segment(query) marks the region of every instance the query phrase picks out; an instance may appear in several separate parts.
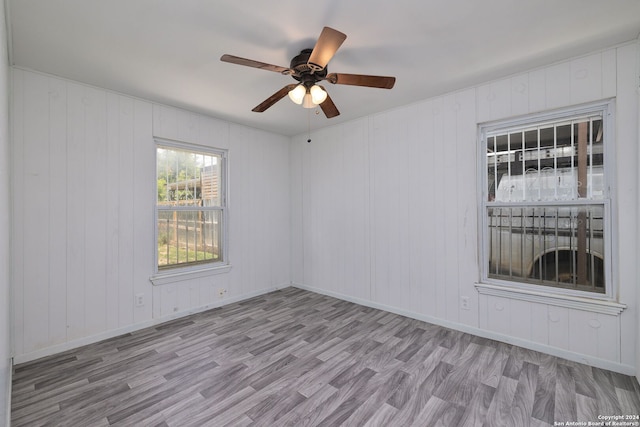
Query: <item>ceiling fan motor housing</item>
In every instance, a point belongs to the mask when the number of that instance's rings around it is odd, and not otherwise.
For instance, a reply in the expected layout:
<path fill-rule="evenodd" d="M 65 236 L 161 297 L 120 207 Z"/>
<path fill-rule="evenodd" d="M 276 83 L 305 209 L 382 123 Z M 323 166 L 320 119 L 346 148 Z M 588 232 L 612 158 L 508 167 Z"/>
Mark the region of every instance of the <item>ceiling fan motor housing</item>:
<path fill-rule="evenodd" d="M 327 75 L 327 67 L 319 69 L 308 63 L 308 61 L 313 49 L 303 49 L 301 53 L 292 59 L 290 65 L 290 69 L 295 70 L 291 77 L 301 82 L 304 86 L 309 87 L 322 80 L 324 80 Z"/>

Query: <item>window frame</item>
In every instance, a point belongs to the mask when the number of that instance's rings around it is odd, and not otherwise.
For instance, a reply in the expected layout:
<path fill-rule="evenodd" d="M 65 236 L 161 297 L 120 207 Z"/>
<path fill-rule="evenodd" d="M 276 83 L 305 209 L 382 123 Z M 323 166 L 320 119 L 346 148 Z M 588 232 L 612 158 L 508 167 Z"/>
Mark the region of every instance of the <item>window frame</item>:
<path fill-rule="evenodd" d="M 154 240 L 153 273 L 150 279 L 154 285 L 159 285 L 187 279 L 209 276 L 210 275 L 224 273 L 230 270 L 228 236 L 228 150 L 207 146 L 160 138 L 154 138 L 155 161 L 154 172 L 154 191 L 153 195 L 154 215 L 153 221 L 154 227 Z M 158 225 L 159 211 L 168 209 L 161 209 L 157 199 L 158 189 L 157 179 L 158 169 L 158 148 L 173 149 L 192 153 L 216 156 L 221 159 L 220 172 L 221 182 L 219 186 L 221 206 L 202 210 L 207 211 L 220 211 L 222 223 L 220 230 L 221 234 L 222 260 L 204 262 L 188 265 L 178 265 L 160 270 L 158 263 Z M 182 210 L 186 211 L 201 210 L 202 207 L 185 206 Z"/>
<path fill-rule="evenodd" d="M 617 294 L 617 287 L 615 282 L 616 260 L 616 249 L 612 238 L 617 229 L 616 223 L 615 206 L 613 199 L 615 146 L 615 101 L 611 99 L 598 102 L 580 105 L 549 111 L 534 113 L 523 116 L 478 124 L 477 145 L 479 178 L 477 188 L 478 201 L 479 249 L 478 259 L 480 270 L 480 283 L 475 285 L 481 294 L 513 297 L 514 293 L 521 299 L 549 303 L 548 297 L 563 300 L 550 303 L 565 306 L 572 306 L 575 300 L 587 299 L 605 302 L 614 300 Z M 605 292 L 601 293 L 497 278 L 489 276 L 489 268 L 490 248 L 488 208 L 506 206 L 513 207 L 526 206 L 586 206 L 595 204 L 602 205 L 605 213 L 603 245 L 604 249 L 604 262 Z M 556 122 L 594 114 L 601 114 L 603 125 L 603 160 L 604 192 L 602 200 L 590 198 L 567 200 L 512 202 L 489 202 L 489 178 L 486 149 L 487 134 L 494 132 L 540 125 L 550 122 Z M 613 309 L 618 312 L 623 309 L 621 304 Z M 592 310 L 602 312 L 598 307 Z"/>

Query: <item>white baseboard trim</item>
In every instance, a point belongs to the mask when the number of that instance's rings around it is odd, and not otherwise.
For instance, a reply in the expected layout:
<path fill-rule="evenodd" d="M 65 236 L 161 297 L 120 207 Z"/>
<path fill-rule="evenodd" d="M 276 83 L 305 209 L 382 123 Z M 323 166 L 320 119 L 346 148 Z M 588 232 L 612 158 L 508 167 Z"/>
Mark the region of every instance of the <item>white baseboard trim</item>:
<path fill-rule="evenodd" d="M 92 336 L 84 337 L 25 354 L 14 356 L 14 364 L 17 365 L 60 353 L 94 343 L 150 327 L 153 327 L 172 320 L 223 306 L 248 299 L 291 286 L 286 284 L 281 286 L 268 288 L 224 299 L 198 307 L 183 311 L 174 313 L 170 315 L 130 325 L 120 328 L 103 332 Z"/>
<path fill-rule="evenodd" d="M 597 358 L 542 344 L 462 324 L 409 311 L 363 299 L 335 292 L 296 283 L 292 283 L 294 287 L 329 296 L 361 305 L 390 312 L 407 317 L 444 327 L 486 338 L 529 349 L 576 362 L 632 376 L 636 376 L 636 368 L 632 366 Z"/>

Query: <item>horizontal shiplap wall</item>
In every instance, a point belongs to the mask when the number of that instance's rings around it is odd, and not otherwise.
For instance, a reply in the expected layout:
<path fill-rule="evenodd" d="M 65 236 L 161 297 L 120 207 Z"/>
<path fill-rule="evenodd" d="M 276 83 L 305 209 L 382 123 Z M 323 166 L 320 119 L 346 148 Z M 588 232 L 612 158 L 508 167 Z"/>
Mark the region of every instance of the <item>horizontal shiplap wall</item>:
<path fill-rule="evenodd" d="M 292 212 L 302 218 L 293 223 L 293 279 L 302 286 L 443 323 L 543 349 L 556 349 L 558 353 L 589 362 L 595 361 L 622 371 L 633 371 L 635 365 L 636 297 L 635 241 L 638 213 L 635 184 L 639 181 L 634 163 L 638 156 L 636 43 L 632 43 L 425 101 L 316 132 L 312 144 L 298 143 L 303 137 L 292 138 Z M 478 256 L 477 127 L 480 123 L 616 97 L 617 115 L 616 138 L 616 200 L 615 279 L 619 301 L 629 306 L 620 317 L 478 294 L 473 284 L 480 279 Z M 469 310 L 461 309 L 460 297 L 469 297 Z"/>
<path fill-rule="evenodd" d="M 12 249 L 15 355 L 18 362 L 157 322 L 167 318 L 269 290 L 290 282 L 289 138 L 259 131 L 30 71 L 13 69 L 12 203 L 13 227 Z M 229 149 L 230 273 L 158 286 L 151 285 L 155 249 L 154 232 L 155 151 L 154 136 Z M 134 305 L 134 295 L 143 294 L 145 303 L 141 308 Z M 216 290 L 227 289 L 223 299 Z"/>

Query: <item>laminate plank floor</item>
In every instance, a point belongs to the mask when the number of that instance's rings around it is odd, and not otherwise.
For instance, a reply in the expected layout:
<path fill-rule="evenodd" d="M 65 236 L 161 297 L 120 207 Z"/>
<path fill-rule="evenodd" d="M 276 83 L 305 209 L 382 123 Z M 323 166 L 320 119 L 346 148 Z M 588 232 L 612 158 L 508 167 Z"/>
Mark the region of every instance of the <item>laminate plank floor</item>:
<path fill-rule="evenodd" d="M 294 288 L 288 288 L 14 367 L 11 420 L 13 426 L 306 426 L 551 426 L 569 422 L 597 422 L 600 415 L 637 416 L 640 412 L 640 387 L 634 378 L 348 302 Z"/>

